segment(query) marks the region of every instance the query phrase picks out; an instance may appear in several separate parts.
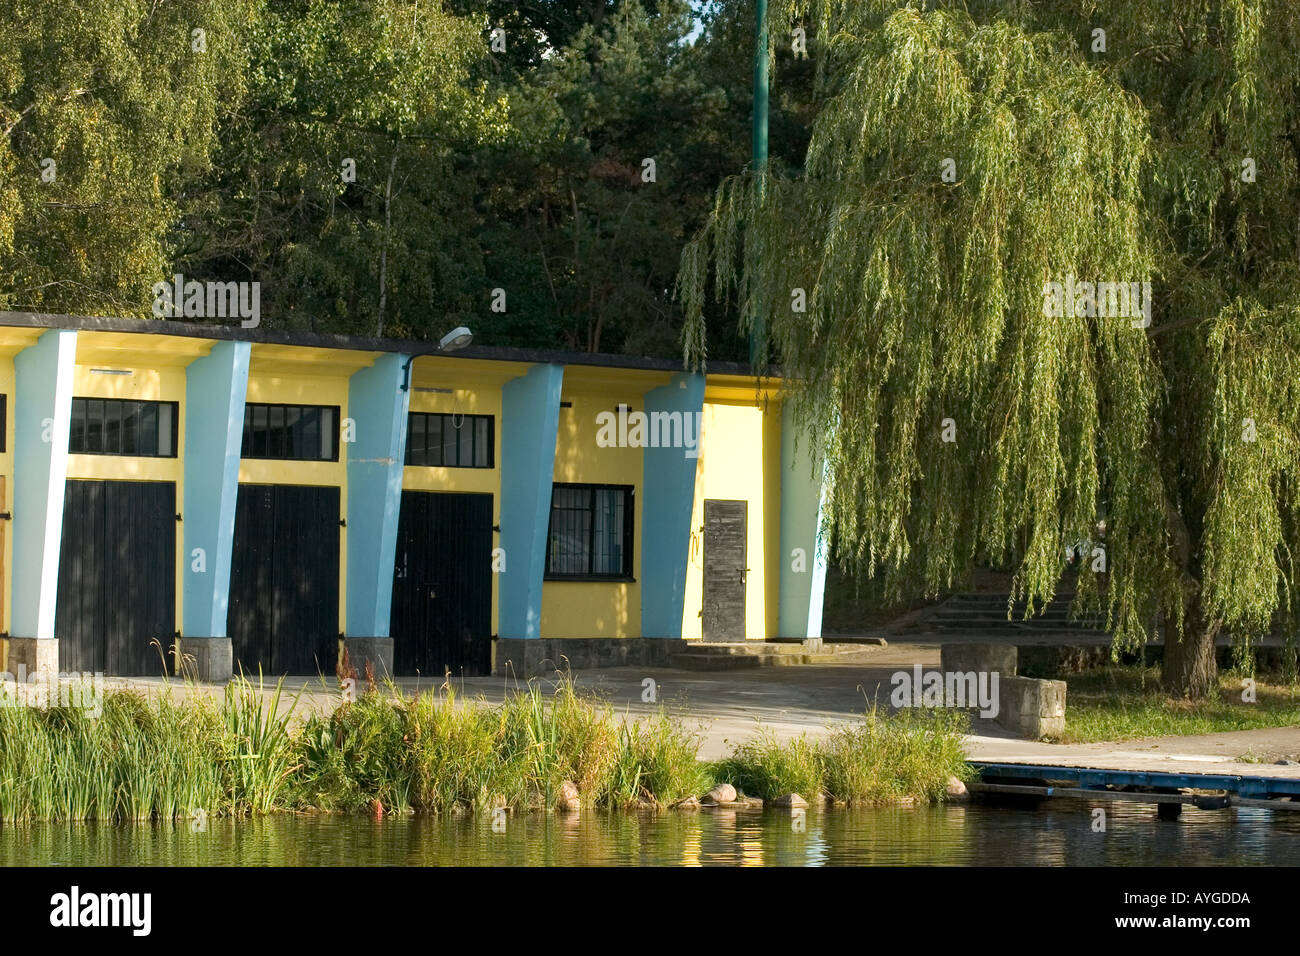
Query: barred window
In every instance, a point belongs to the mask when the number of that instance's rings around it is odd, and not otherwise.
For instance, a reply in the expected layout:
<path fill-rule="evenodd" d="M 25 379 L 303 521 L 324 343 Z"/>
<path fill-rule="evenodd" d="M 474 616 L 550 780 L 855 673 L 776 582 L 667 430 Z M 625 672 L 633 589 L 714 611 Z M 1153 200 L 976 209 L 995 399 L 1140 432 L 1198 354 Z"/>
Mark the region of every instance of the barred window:
<path fill-rule="evenodd" d="M 409 412 L 405 464 L 415 466 L 475 468 L 494 468 L 494 418 L 490 415 L 477 415 Z"/>
<path fill-rule="evenodd" d="M 338 461 L 339 406 L 294 405 L 247 403 L 245 407 L 241 457 L 248 459 L 274 459 L 316 461 Z"/>
<path fill-rule="evenodd" d="M 546 577 L 554 579 L 631 579 L 633 570 L 633 489 L 629 486 L 556 483 L 553 487 L 546 561 Z"/>
<path fill-rule="evenodd" d="M 68 449 L 70 453 L 149 457 L 177 457 L 178 402 L 171 402 L 73 397 L 71 407 L 71 419 Z"/>

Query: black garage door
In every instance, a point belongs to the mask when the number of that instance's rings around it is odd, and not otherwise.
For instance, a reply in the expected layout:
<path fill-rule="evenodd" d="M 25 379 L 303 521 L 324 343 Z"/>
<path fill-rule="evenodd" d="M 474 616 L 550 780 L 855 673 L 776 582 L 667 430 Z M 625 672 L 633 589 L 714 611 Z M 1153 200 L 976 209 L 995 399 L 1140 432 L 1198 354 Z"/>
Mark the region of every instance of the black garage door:
<path fill-rule="evenodd" d="M 170 654 L 175 632 L 176 496 L 173 482 L 85 480 L 67 480 L 65 488 L 63 524 L 55 622 L 60 670 L 129 676 L 156 675 L 172 669 Z"/>
<path fill-rule="evenodd" d="M 491 661 L 492 515 L 493 497 L 489 494 L 464 494 L 403 491 L 401 504 L 389 633 L 394 639 L 394 669 L 398 675 L 422 674 L 441 678 L 445 671 L 473 676 L 489 674 Z"/>
<path fill-rule="evenodd" d="M 258 673 L 306 675 L 335 673 L 339 630 L 340 493 L 337 487 L 240 484 L 237 500 L 227 623 L 235 665 L 251 676 Z"/>

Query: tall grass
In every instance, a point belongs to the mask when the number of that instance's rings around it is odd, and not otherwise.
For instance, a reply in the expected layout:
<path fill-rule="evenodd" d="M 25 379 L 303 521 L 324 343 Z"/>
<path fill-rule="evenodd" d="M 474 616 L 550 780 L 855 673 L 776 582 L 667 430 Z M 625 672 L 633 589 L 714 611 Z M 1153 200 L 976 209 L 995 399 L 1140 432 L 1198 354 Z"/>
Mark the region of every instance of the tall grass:
<path fill-rule="evenodd" d="M 200 811 L 207 813 L 267 812 L 278 807 L 293 751 L 288 732 L 288 713 L 280 714 L 278 685 L 268 708 L 262 704 L 260 689 L 241 681 L 230 684 L 220 708 L 198 695 L 179 702 L 168 692 L 151 700 L 130 691 L 104 694 L 101 715 L 94 719 L 77 707 L 0 707 L 0 820 L 111 821 L 188 817 Z"/>
<path fill-rule="evenodd" d="M 701 738 L 664 711 L 647 718 L 620 720 L 608 704 L 578 696 L 570 679 L 562 678 L 550 692 L 535 680 L 497 705 L 459 699 L 452 684 L 407 696 L 390 684 L 295 724 L 290 721 L 298 700 L 284 701 L 282 683 L 268 689 L 241 679 L 231 683 L 219 701 L 194 692 L 179 700 L 169 691 L 151 700 L 131 692 L 107 693 L 98 720 L 74 708 L 0 707 L 0 821 L 177 819 L 197 813 L 240 815 L 286 810 L 352 811 L 381 805 L 386 811 L 446 813 L 505 806 L 520 810 L 556 807 L 566 781 L 576 786 L 583 806 L 616 808 L 651 803 L 663 806 L 705 791 L 718 779 L 765 800 L 793 790 L 811 798 L 821 793 L 854 803 L 909 797 L 937 799 L 950 775 L 962 776 L 961 718 L 951 713 L 885 718 L 873 713 L 816 743 L 802 737 L 784 743 L 764 732 L 715 765 L 699 761 Z"/>
<path fill-rule="evenodd" d="M 327 810 L 354 809 L 380 802 L 385 809 L 439 812 L 506 806 L 517 809 L 554 807 L 566 780 L 576 786 L 584 805 L 612 806 L 630 802 L 651 785 L 666 793 L 689 792 L 700 776 L 694 760 L 699 746 L 665 716 L 651 722 L 654 730 L 622 730 L 609 706 L 579 698 L 570 680 L 561 680 L 549 696 L 536 681 L 495 707 L 458 701 L 452 685 L 408 697 L 390 685 L 383 694 L 368 694 L 326 716 L 310 717 L 300 734 L 301 771 L 296 789 L 296 805 Z"/>
<path fill-rule="evenodd" d="M 859 721 L 839 727 L 827 738 L 813 742 L 803 735 L 783 743 L 767 730 L 735 747 L 731 756 L 715 765 L 715 776 L 732 783 L 745 794 L 768 800 L 794 792 L 806 798 L 824 796 L 851 804 L 886 803 L 904 798 L 933 801 L 943 797 L 950 776 L 963 777 L 967 772 L 961 740 L 969 720 L 961 712 L 946 710 L 906 712 L 888 719 L 872 708 Z"/>
<path fill-rule="evenodd" d="M 290 720 L 297 698 L 282 713 L 283 677 L 277 682 L 266 704 L 260 675 L 256 686 L 242 677 L 228 684 L 220 711 L 221 731 L 218 740 L 222 773 L 224 805 L 229 812 L 268 812 L 280 806 L 297 756 L 295 742 L 290 733 Z"/>
<path fill-rule="evenodd" d="M 701 794 L 712 786 L 713 778 L 707 767 L 698 760 L 701 738 L 684 731 L 680 724 L 661 712 L 649 719 L 626 722 L 621 730 L 619 754 L 608 784 L 606 803 L 622 807 L 648 803 L 663 805 Z"/>
<path fill-rule="evenodd" d="M 853 804 L 888 802 L 902 797 L 934 802 L 943 798 L 950 776 L 965 780 L 969 775 L 961 740 L 970 722 L 966 714 L 958 710 L 905 711 L 892 717 L 881 716 L 873 707 L 859 722 L 841 727 L 818 747 L 824 791 L 831 798 Z"/>

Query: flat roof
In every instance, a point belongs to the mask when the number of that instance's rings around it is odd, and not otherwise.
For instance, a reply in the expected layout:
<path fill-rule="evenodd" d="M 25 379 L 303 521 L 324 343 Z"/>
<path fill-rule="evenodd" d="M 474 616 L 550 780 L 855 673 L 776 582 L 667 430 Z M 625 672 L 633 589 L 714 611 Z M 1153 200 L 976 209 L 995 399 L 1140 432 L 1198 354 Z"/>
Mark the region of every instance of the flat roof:
<path fill-rule="evenodd" d="M 147 334 L 345 350 L 410 354 L 429 354 L 437 344 L 425 341 L 342 335 L 212 323 L 181 322 L 167 319 L 140 319 L 60 315 L 44 313 L 0 311 L 0 326 Z M 672 359 L 558 350 L 473 345 L 451 352 L 437 353 L 440 357 L 674 372 L 689 371 L 684 363 Z M 754 376 L 754 369 L 747 362 L 704 362 L 701 371 L 714 374 Z M 764 373 L 764 378 L 780 378 L 777 366 L 769 366 Z"/>

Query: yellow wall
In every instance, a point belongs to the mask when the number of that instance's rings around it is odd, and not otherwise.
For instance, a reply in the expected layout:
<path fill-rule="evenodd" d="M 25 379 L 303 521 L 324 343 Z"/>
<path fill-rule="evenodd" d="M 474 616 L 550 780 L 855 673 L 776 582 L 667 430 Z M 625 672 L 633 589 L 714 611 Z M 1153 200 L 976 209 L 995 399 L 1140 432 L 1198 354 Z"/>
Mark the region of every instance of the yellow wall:
<path fill-rule="evenodd" d="M 130 375 L 97 373 L 90 370 L 100 365 L 76 365 L 73 378 L 73 397 L 78 398 L 104 398 L 178 402 L 177 433 L 177 456 L 172 458 L 82 454 L 69 454 L 67 479 L 162 481 L 175 483 L 176 510 L 183 511 L 184 487 L 183 461 L 185 428 L 185 369 L 173 366 L 153 368 L 123 366 L 115 363 L 113 369 L 131 371 Z M 175 544 L 175 569 L 182 568 L 184 548 L 183 533 L 178 523 Z M 182 621 L 183 586 L 178 575 L 175 584 L 175 621 Z"/>
<path fill-rule="evenodd" d="M 779 604 L 781 548 L 781 524 L 782 426 L 781 403 L 768 400 L 761 405 L 763 420 L 763 442 L 761 454 L 764 482 L 764 524 L 763 553 L 765 612 L 763 636 L 769 638 L 779 636 Z M 758 450 L 753 448 L 750 453 L 751 463 Z M 751 566 L 757 562 L 751 557 Z"/>
<path fill-rule="evenodd" d="M 493 495 L 493 526 L 500 525 L 501 475 L 502 394 L 499 386 L 477 389 L 456 389 L 445 392 L 411 391 L 409 411 L 414 412 L 491 415 L 494 419 L 494 467 L 490 469 L 405 466 L 403 473 L 403 490 L 457 493 L 484 493 Z M 492 592 L 491 633 L 498 633 L 498 574 L 492 573 Z M 499 536 L 494 531 L 493 548 L 499 546 Z"/>
<path fill-rule="evenodd" d="M 0 356 L 0 394 L 6 395 L 6 419 L 4 423 L 5 449 L 0 455 L 0 473 L 5 479 L 4 497 L 0 502 L 0 511 L 12 513 L 14 463 L 13 454 L 15 411 L 15 375 L 13 358 L 8 355 Z M 0 626 L 6 634 L 10 633 L 10 618 L 12 593 L 13 544 L 12 521 L 2 521 L 0 525 L 4 540 L 3 552 L 4 574 L 1 582 L 3 610 Z M 7 641 L 0 641 L 0 672 L 5 671 L 6 663 Z"/>
<path fill-rule="evenodd" d="M 693 640 L 702 638 L 703 534 L 705 499 L 743 500 L 748 503 L 746 555 L 749 572 L 746 579 L 746 638 L 760 640 L 777 632 L 777 599 L 779 584 L 780 484 L 780 406 L 773 402 L 764 407 L 748 402 L 719 400 L 704 402 L 701 450 L 697 466 L 684 606 L 682 637 Z"/>
<path fill-rule="evenodd" d="M 553 481 L 626 485 L 634 486 L 633 582 L 549 581 L 544 582 L 540 637 L 604 638 L 641 636 L 641 563 L 643 458 L 641 448 L 602 448 L 596 444 L 598 412 L 615 411 L 620 402 L 644 412 L 644 385 L 617 388 L 595 383 L 588 389 L 566 387 L 561 401 L 572 402 L 572 408 L 560 407 Z"/>
<path fill-rule="evenodd" d="M 252 403 L 334 405 L 340 407 L 340 423 L 348 417 L 348 374 L 333 370 L 330 377 L 262 372 L 255 369 L 250 371 L 246 401 Z M 340 440 L 338 462 L 240 459 L 239 483 L 335 486 L 340 487 L 340 521 L 347 515 L 347 484 L 346 461 L 350 445 Z M 339 631 L 343 632 L 343 623 L 346 619 L 347 527 L 340 528 L 339 590 Z"/>

